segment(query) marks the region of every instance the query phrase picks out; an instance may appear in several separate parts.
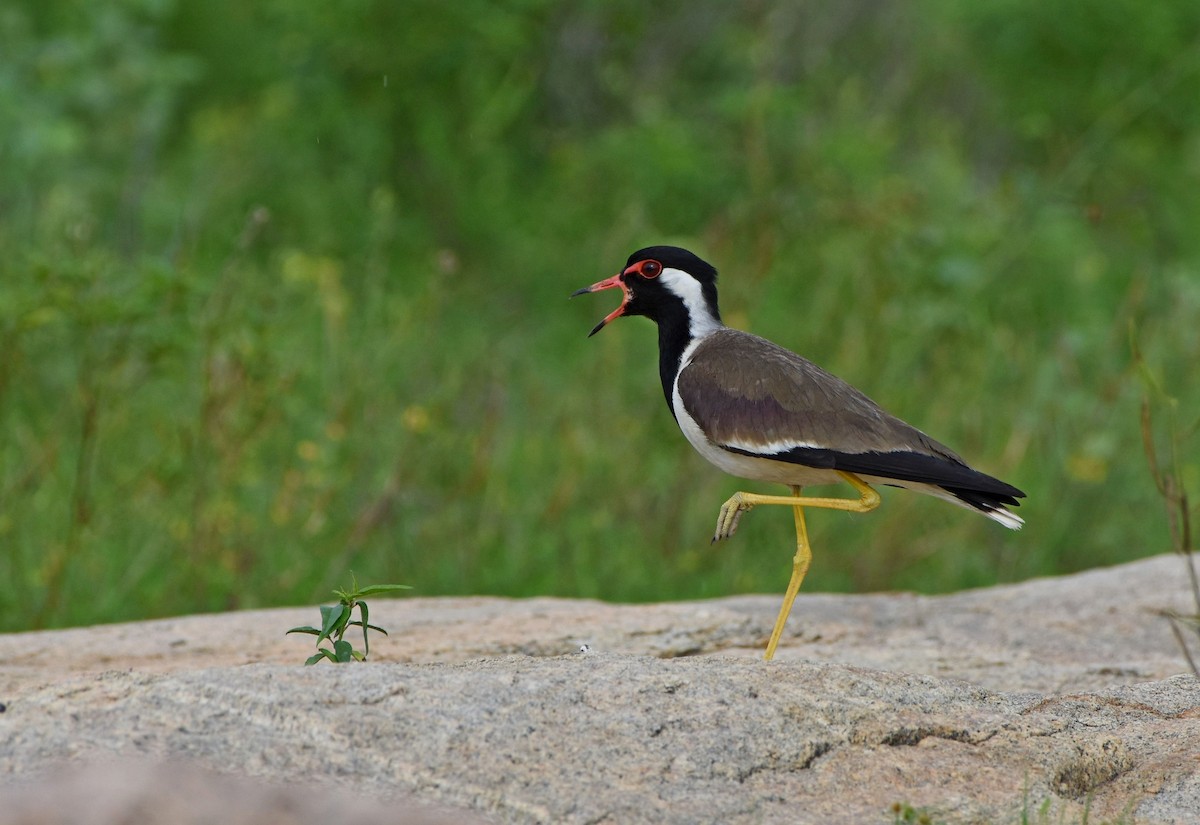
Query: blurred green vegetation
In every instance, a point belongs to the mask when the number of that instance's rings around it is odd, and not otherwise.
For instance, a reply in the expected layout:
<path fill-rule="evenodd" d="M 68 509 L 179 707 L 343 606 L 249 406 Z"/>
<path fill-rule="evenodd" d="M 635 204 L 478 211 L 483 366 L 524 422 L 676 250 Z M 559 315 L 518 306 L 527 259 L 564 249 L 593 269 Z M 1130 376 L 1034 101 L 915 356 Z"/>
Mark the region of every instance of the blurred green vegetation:
<path fill-rule="evenodd" d="M 1200 5 L 1191 0 L 1041 0 L 786 2 L 373 2 L 16 0 L 0 11 L 0 630 L 319 600 L 351 570 L 362 580 L 410 582 L 419 594 L 539 594 L 645 601 L 782 590 L 790 568 L 792 519 L 768 507 L 751 515 L 734 541 L 708 545 L 719 503 L 742 484 L 705 465 L 678 433 L 661 399 L 651 325 L 634 318 L 585 339 L 613 296 L 565 300 L 572 290 L 614 273 L 630 251 L 653 242 L 687 245 L 719 266 L 725 319 L 804 353 L 1030 496 L 1019 535 L 930 499 L 886 490 L 884 507 L 867 518 L 822 512 L 809 519 L 817 557 L 805 589 L 953 589 L 1113 563 L 1170 549 L 1167 524 L 1139 443 L 1140 386 L 1128 349 L 1131 324 L 1147 361 L 1184 409 L 1200 408 Z M 1196 482 L 1200 460 L 1185 456 L 1184 477 Z"/>

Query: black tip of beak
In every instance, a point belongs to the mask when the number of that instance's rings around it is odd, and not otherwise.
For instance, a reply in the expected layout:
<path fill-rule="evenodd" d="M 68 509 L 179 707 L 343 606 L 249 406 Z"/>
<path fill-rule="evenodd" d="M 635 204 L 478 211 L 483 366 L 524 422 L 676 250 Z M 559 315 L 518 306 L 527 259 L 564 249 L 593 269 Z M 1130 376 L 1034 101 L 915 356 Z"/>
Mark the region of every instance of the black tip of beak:
<path fill-rule="evenodd" d="M 591 286 L 581 288 L 573 292 L 568 297 L 571 298 L 584 294 L 591 293 Z"/>
<path fill-rule="evenodd" d="M 589 333 L 587 337 L 589 338 L 593 336 L 603 328 L 607 324 L 607 320 L 601 320 Z"/>

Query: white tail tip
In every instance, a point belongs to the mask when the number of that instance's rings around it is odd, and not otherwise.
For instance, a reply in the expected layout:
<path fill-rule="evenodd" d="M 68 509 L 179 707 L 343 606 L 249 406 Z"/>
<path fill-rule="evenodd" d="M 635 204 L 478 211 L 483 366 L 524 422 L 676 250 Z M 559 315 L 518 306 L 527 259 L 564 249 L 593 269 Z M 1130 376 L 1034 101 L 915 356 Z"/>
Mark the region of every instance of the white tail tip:
<path fill-rule="evenodd" d="M 1012 530 L 1019 530 L 1025 523 L 1023 519 L 1007 510 L 1002 508 L 989 510 L 984 513 L 987 517 Z"/>

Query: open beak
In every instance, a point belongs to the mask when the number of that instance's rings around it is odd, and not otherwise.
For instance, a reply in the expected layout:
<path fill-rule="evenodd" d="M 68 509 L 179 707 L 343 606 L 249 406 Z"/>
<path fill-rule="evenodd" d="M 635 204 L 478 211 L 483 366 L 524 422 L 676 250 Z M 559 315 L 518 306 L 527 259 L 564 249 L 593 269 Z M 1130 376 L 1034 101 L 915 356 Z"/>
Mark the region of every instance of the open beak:
<path fill-rule="evenodd" d="M 628 303 L 632 296 L 630 290 L 622 280 L 622 272 L 614 276 L 573 292 L 570 297 L 591 293 L 613 288 L 620 288 L 623 293 L 623 300 L 619 307 L 609 314 L 592 329 L 588 336 L 592 336 L 613 320 L 622 315 Z"/>

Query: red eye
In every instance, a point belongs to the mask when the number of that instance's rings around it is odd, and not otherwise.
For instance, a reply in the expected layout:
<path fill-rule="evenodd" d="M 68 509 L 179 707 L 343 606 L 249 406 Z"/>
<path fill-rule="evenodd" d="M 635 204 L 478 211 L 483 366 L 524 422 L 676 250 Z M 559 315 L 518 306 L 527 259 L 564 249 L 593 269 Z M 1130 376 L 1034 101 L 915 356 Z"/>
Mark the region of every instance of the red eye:
<path fill-rule="evenodd" d="M 651 279 L 658 277 L 661 273 L 663 268 L 660 262 L 653 260 L 645 260 L 639 266 L 638 271 L 644 278 Z"/>

